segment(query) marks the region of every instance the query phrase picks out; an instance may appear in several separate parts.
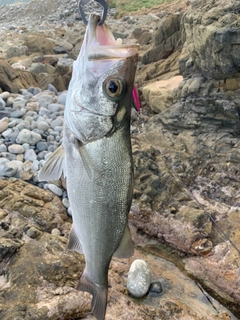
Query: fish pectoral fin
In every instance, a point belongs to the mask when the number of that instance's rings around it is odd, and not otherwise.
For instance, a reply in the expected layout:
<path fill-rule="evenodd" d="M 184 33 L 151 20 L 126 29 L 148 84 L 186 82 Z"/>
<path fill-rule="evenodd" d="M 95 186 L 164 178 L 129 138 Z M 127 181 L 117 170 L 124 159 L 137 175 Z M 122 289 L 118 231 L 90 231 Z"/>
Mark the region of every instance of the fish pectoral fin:
<path fill-rule="evenodd" d="M 113 256 L 119 258 L 129 258 L 133 256 L 134 252 L 134 244 L 131 237 L 129 228 L 128 223 L 125 228 L 123 236 L 119 245 Z"/>
<path fill-rule="evenodd" d="M 87 276 L 83 273 L 82 277 L 81 277 L 77 286 L 77 290 L 89 292 L 93 296 L 92 301 L 92 311 L 97 320 L 104 320 L 105 318 L 106 309 L 107 305 L 107 297 L 108 291 L 107 287 L 101 286 L 88 280 Z"/>
<path fill-rule="evenodd" d="M 73 225 L 70 231 L 69 237 L 68 248 L 69 250 L 76 251 L 81 254 L 83 254 L 82 246 L 77 236 L 75 230 Z"/>
<path fill-rule="evenodd" d="M 40 181 L 59 180 L 64 170 L 64 158 L 65 154 L 63 146 L 61 144 L 61 146 L 57 148 L 49 158 L 41 169 L 38 176 L 39 180 Z"/>

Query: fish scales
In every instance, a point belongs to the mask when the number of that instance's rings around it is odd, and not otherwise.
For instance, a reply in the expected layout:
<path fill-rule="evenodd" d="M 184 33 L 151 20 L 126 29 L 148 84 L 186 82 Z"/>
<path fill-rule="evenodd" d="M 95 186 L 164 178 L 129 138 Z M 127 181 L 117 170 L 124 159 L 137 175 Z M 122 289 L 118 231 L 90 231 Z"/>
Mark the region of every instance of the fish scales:
<path fill-rule="evenodd" d="M 58 180 L 64 172 L 73 220 L 73 225 L 70 232 L 68 248 L 84 254 L 86 266 L 77 286 L 78 290 L 87 291 L 93 295 L 92 304 L 92 312 L 98 320 L 104 320 L 106 311 L 108 286 L 108 269 L 113 255 L 122 258 L 129 258 L 133 253 L 133 245 L 127 221 L 132 199 L 133 183 L 133 170 L 130 131 L 130 123 L 132 99 L 132 93 L 138 57 L 136 45 L 118 45 L 106 24 L 98 25 L 100 17 L 95 14 L 90 15 L 84 41 L 78 59 L 74 62 L 72 79 L 69 85 L 64 117 L 64 124 L 63 143 L 46 162 L 39 174 L 39 180 Z"/>

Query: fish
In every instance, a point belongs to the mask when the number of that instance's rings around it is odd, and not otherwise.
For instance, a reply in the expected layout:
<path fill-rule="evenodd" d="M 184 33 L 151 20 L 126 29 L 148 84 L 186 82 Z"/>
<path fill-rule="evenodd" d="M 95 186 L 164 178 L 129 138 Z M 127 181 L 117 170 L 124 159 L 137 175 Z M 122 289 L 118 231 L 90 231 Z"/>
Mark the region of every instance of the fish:
<path fill-rule="evenodd" d="M 78 58 L 74 63 L 72 76 L 68 90 L 64 115 L 64 128 L 62 144 L 46 162 L 39 173 L 39 181 L 57 180 L 64 174 L 66 182 L 73 222 L 69 237 L 68 248 L 84 255 L 85 259 L 85 268 L 77 286 L 77 290 L 89 292 L 92 296 L 92 311 L 97 320 L 104 320 L 107 306 L 108 288 L 108 272 L 111 260 L 113 256 L 120 258 L 130 258 L 134 252 L 134 244 L 129 230 L 128 217 L 133 197 L 133 166 L 130 129 L 131 107 L 133 100 L 134 81 L 138 58 L 138 44 L 120 44 L 115 39 L 111 31 L 105 22 L 99 26 L 100 16 L 96 14 L 91 14 L 88 23 L 83 43 Z"/>

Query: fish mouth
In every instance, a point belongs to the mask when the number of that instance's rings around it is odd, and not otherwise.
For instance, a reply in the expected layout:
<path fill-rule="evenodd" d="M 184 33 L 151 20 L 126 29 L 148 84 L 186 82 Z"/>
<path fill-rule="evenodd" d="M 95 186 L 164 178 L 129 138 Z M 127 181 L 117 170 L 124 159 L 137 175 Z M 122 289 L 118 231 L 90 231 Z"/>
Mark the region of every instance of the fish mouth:
<path fill-rule="evenodd" d="M 123 59 L 136 55 L 138 53 L 139 45 L 137 44 L 122 44 L 116 41 L 110 29 L 105 22 L 100 26 L 99 23 L 102 18 L 98 15 L 94 13 L 89 16 L 88 31 L 88 55 L 87 53 L 88 60 L 92 60 Z"/>

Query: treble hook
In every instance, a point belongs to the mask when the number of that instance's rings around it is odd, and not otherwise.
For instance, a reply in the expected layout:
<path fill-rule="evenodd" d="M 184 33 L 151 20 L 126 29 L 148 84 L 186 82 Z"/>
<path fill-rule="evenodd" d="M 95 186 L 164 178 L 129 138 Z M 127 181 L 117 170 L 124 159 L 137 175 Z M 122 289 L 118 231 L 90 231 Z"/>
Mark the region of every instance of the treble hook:
<path fill-rule="evenodd" d="M 106 1 L 104 0 L 94 0 L 97 2 L 101 5 L 102 5 L 103 9 L 103 13 L 101 19 L 98 24 L 101 25 L 103 24 L 106 18 L 107 14 L 108 6 Z M 88 23 L 88 21 L 84 12 L 83 7 L 86 4 L 91 0 L 80 0 L 79 3 L 79 8 L 82 19 L 85 25 L 89 24 Z"/>

